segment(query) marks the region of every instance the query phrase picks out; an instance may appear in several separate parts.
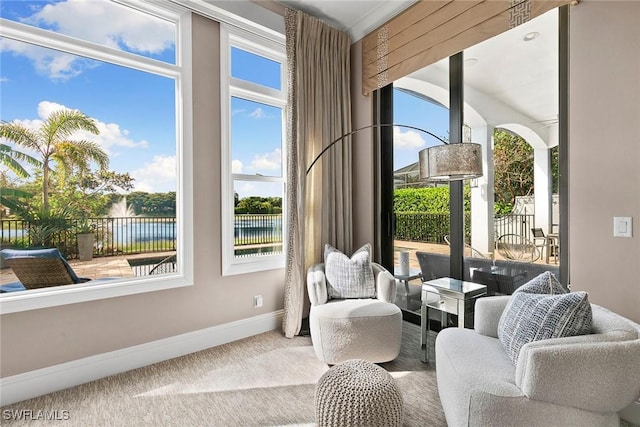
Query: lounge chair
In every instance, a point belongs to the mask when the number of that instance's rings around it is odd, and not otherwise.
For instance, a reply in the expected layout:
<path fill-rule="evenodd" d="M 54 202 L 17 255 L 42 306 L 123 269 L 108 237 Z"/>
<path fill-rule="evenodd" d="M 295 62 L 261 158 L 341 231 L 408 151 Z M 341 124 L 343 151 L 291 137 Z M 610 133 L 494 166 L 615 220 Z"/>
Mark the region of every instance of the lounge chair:
<path fill-rule="evenodd" d="M 25 250 L 5 249 L 0 251 L 0 255 L 5 261 L 19 280 L 19 282 L 14 282 L 0 286 L 0 292 L 11 292 L 32 289 L 82 283 L 90 281 L 92 279 L 78 277 L 66 260 L 58 249 L 43 249 Z"/>

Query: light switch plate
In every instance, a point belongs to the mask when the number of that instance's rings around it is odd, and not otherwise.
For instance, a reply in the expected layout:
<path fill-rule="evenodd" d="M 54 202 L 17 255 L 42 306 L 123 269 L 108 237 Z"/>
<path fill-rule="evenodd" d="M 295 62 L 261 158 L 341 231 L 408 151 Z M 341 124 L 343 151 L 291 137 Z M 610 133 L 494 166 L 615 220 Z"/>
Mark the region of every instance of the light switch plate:
<path fill-rule="evenodd" d="M 613 237 L 632 237 L 632 217 L 614 217 L 613 226 L 614 224 Z"/>

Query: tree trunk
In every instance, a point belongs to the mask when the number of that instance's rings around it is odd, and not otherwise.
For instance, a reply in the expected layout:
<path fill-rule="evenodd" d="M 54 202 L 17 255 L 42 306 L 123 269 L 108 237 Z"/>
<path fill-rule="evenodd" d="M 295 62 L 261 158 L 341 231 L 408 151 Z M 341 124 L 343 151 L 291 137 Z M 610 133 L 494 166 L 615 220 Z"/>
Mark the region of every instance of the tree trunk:
<path fill-rule="evenodd" d="M 42 194 L 43 210 L 48 213 L 49 207 L 49 198 L 48 189 L 49 171 L 48 162 L 49 161 L 45 160 L 43 168 L 43 173 Z"/>

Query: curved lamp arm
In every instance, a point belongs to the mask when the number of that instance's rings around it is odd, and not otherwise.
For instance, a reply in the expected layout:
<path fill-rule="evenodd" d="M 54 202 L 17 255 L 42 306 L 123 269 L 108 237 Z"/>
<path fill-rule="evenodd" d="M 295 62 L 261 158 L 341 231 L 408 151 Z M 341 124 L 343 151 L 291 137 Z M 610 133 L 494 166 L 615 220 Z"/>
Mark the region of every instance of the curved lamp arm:
<path fill-rule="evenodd" d="M 393 127 L 395 126 L 407 128 L 419 131 L 427 134 L 433 137 L 439 141 L 445 144 L 449 144 L 448 142 L 433 133 L 428 131 L 411 125 L 407 125 L 391 123 L 382 123 L 380 124 L 374 124 L 365 126 L 354 130 L 337 138 L 325 147 L 314 159 L 309 166 L 306 171 L 306 175 L 308 175 L 310 171 L 318 160 L 322 157 L 324 153 L 337 143 L 347 137 L 357 133 L 363 130 L 372 128 Z"/>

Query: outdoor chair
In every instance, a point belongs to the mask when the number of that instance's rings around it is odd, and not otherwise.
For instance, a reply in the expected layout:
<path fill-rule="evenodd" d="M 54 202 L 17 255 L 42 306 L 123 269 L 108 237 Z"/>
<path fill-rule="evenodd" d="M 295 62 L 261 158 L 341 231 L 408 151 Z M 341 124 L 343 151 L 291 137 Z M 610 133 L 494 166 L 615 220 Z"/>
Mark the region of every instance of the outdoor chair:
<path fill-rule="evenodd" d="M 518 234 L 506 234 L 499 237 L 496 241 L 496 248 L 499 254 L 504 258 L 510 260 L 530 262 L 534 262 L 541 257 L 541 253 L 533 242 Z"/>
<path fill-rule="evenodd" d="M 158 263 L 149 271 L 149 275 L 153 275 L 162 274 L 172 273 L 176 272 L 177 255 L 173 254 L 163 259 Z"/>
<path fill-rule="evenodd" d="M 52 249 L 18 250 L 12 249 L 5 249 L 0 251 L 0 255 L 5 261 L 19 280 L 19 282 L 14 282 L 0 286 L 0 292 L 9 292 L 82 283 L 90 281 L 92 279 L 78 277 L 62 255 L 56 248 Z"/>

